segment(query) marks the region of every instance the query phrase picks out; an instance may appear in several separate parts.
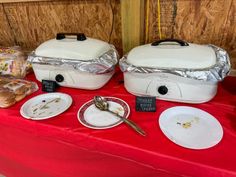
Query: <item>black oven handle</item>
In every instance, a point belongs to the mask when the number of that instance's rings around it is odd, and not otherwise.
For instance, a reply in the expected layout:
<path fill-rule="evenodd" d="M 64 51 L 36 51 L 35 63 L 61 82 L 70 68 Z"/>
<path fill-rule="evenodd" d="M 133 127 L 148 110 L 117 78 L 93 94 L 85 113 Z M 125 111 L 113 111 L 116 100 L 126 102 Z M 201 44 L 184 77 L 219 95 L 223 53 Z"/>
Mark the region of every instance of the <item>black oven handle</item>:
<path fill-rule="evenodd" d="M 175 42 L 179 44 L 181 46 L 188 46 L 190 45 L 186 42 L 182 40 L 176 39 L 162 39 L 164 40 L 159 40 L 152 43 L 151 46 L 157 46 L 161 44 L 161 43 L 170 42 Z"/>
<path fill-rule="evenodd" d="M 56 38 L 57 40 L 61 40 L 66 38 L 66 36 L 76 36 L 77 40 L 79 41 L 83 41 L 87 39 L 84 33 L 57 33 Z"/>

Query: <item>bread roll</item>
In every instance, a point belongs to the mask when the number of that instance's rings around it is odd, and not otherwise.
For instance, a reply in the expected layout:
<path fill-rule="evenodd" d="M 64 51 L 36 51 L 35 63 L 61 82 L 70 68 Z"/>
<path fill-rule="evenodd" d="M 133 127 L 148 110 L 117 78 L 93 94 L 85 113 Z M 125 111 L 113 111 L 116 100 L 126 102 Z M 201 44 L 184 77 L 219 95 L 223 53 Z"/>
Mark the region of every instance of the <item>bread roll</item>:
<path fill-rule="evenodd" d="M 7 89 L 1 89 L 0 92 L 0 107 L 1 107 L 5 108 L 10 106 L 14 104 L 15 104 L 16 100 L 15 99 L 15 94 L 11 91 Z"/>
<path fill-rule="evenodd" d="M 8 78 L 4 77 L 0 77 L 0 106 L 1 108 L 5 108 L 9 107 L 19 101 L 26 97 L 28 95 L 37 90 L 38 88 L 37 84 L 36 84 L 33 82 L 28 81 L 20 79 Z"/>

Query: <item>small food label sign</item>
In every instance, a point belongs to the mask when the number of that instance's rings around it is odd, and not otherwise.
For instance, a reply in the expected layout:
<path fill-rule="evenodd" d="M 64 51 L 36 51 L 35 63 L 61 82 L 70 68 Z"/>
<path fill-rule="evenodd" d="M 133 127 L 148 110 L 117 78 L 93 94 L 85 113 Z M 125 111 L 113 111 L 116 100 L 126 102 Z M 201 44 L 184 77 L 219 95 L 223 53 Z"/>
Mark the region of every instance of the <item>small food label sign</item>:
<path fill-rule="evenodd" d="M 57 87 L 58 87 L 58 86 L 57 82 L 50 80 L 42 80 L 42 91 L 47 92 L 55 92 Z"/>
<path fill-rule="evenodd" d="M 156 110 L 156 98 L 154 97 L 141 97 L 137 96 L 136 99 L 136 111 L 143 112 L 155 112 Z"/>

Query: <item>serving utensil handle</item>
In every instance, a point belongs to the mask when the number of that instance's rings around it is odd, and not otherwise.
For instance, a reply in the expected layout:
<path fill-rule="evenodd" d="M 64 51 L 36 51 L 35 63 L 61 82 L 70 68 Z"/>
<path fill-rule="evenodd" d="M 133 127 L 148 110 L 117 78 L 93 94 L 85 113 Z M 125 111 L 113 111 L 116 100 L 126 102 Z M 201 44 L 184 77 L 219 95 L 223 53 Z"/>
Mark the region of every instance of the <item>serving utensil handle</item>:
<path fill-rule="evenodd" d="M 128 125 L 141 135 L 144 136 L 146 136 L 146 132 L 142 129 L 134 122 L 131 120 L 125 118 L 114 112 L 110 110 L 108 110 L 109 112 L 115 115 L 121 119 Z"/>

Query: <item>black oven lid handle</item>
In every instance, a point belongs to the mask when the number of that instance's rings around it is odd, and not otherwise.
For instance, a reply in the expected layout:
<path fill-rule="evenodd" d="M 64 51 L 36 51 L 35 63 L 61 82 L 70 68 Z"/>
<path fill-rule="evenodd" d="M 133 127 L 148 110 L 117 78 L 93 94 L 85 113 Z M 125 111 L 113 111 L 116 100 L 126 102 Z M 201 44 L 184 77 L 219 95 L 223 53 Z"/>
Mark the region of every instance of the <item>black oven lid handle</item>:
<path fill-rule="evenodd" d="M 87 39 L 84 33 L 57 33 L 56 38 L 58 40 L 62 40 L 66 38 L 68 36 L 76 36 L 77 40 L 79 41 L 83 41 Z"/>
<path fill-rule="evenodd" d="M 162 39 L 164 40 L 159 40 L 152 43 L 151 46 L 157 46 L 163 43 L 168 42 L 175 42 L 179 44 L 181 46 L 188 46 L 190 45 L 186 42 L 182 40 L 176 39 Z"/>

